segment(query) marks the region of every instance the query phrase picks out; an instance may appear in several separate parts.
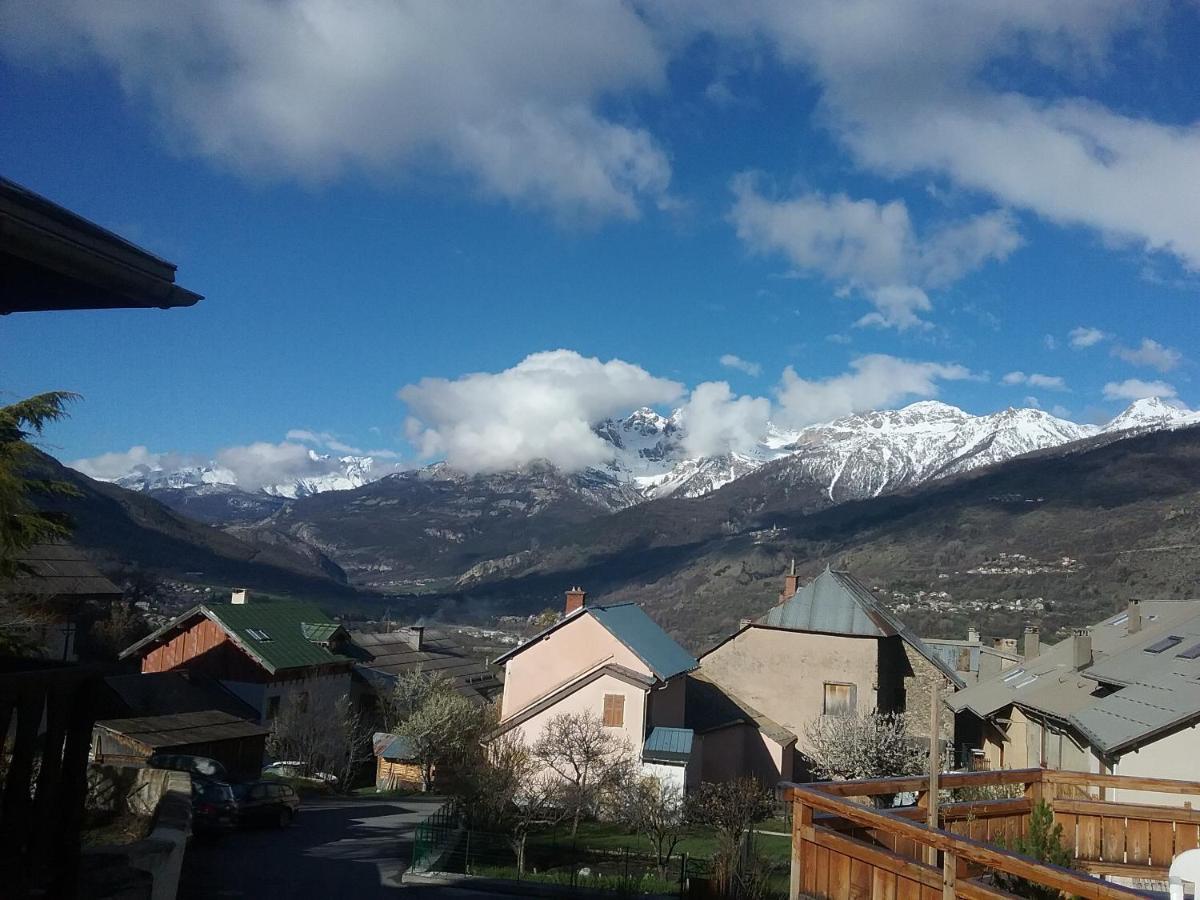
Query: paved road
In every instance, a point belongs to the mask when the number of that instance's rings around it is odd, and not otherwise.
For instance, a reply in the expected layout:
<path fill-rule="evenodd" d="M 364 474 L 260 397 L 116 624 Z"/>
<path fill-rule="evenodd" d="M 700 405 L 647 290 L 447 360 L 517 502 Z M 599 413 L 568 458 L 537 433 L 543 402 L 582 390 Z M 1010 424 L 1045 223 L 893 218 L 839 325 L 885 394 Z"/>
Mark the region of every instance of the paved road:
<path fill-rule="evenodd" d="M 343 900 L 368 900 L 379 897 L 393 897 L 399 900 L 476 898 L 484 895 L 462 890 L 400 887 L 399 878 L 411 857 L 414 826 L 434 810 L 440 801 L 432 798 L 407 798 L 396 800 L 346 799 L 307 801 L 292 826 L 286 829 L 266 828 L 241 830 L 213 842 L 194 840 L 186 853 L 179 900 L 233 900 L 237 898 L 339 898 Z"/>

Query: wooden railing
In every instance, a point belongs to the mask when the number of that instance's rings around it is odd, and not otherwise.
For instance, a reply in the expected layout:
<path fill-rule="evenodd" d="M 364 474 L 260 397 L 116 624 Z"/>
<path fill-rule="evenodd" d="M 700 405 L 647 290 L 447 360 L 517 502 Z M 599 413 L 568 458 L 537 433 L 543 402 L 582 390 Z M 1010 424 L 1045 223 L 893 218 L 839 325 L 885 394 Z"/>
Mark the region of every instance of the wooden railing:
<path fill-rule="evenodd" d="M 77 895 L 80 835 L 86 790 L 86 776 L 98 675 L 88 667 L 50 665 L 0 659 L 0 792 L 0 896 L 16 898 L 39 896 L 70 898 Z"/>
<path fill-rule="evenodd" d="M 1164 880 L 1172 857 L 1197 845 L 1200 814 L 1189 807 L 1109 802 L 1102 799 L 1109 788 L 1200 797 L 1200 783 L 1035 769 L 1022 770 L 941 774 L 941 789 L 981 788 L 1014 796 L 945 804 L 939 808 L 938 829 L 928 826 L 927 779 L 909 778 L 780 785 L 781 797 L 793 804 L 791 896 L 846 898 L 914 898 L 924 900 L 1010 896 L 989 883 L 992 872 L 1004 873 L 1084 898 L 1113 898 L 1145 895 L 1098 878 L 1103 876 Z M 1073 869 L 1047 865 L 1004 849 L 1027 830 L 1033 804 L 1043 799 L 1050 805 L 1076 863 Z M 869 805 L 874 796 L 916 793 L 917 806 L 885 809 Z"/>

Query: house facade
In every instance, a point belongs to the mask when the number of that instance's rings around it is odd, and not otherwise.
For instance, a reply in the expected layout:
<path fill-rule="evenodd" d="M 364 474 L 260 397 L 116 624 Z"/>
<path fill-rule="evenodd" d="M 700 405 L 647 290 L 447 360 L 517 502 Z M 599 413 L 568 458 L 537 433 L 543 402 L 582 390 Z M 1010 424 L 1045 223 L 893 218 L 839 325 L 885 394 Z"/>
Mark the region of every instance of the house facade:
<path fill-rule="evenodd" d="M 222 686 L 256 711 L 259 723 L 268 723 L 290 702 L 332 710 L 336 701 L 352 692 L 351 674 L 355 661 L 347 652 L 349 638 L 344 628 L 312 604 L 297 602 L 248 602 L 244 591 L 234 593 L 234 603 L 197 605 L 122 652 L 121 658 L 139 658 L 143 674 L 187 670 L 218 680 Z"/>
<path fill-rule="evenodd" d="M 1079 629 L 1063 641 L 1029 655 L 1020 664 L 955 694 L 947 701 L 956 714 L 958 734 L 993 768 L 1043 767 L 1125 775 L 1188 779 L 1195 775 L 1200 754 L 1200 600 L 1129 602 L 1127 609 L 1088 628 Z M 1143 791 L 1138 801 L 1177 805 L 1182 798 L 1165 794 L 1148 799 Z"/>
<path fill-rule="evenodd" d="M 885 609 L 866 586 L 849 573 L 828 569 L 803 587 L 794 573 L 788 575 L 778 604 L 756 620 L 744 622 L 738 631 L 699 657 L 699 673 L 794 738 L 793 775 L 803 778 L 807 770 L 808 727 L 821 716 L 893 712 L 910 714 L 910 733 L 928 737 L 931 694 L 935 682 L 956 689 L 964 685 L 960 675 Z M 952 740 L 953 723 L 947 715 L 941 738 Z"/>
<path fill-rule="evenodd" d="M 693 778 L 689 770 L 691 739 L 678 732 L 685 729 L 686 674 L 695 668 L 696 660 L 673 640 L 635 604 L 590 605 L 582 589 L 568 591 L 565 615 L 559 622 L 495 660 L 506 668 L 498 723 L 489 740 L 519 729 L 524 743 L 535 745 L 551 719 L 565 713 L 593 715 L 647 765 L 665 764 L 683 772 L 685 780 Z M 673 730 L 650 739 L 659 728 Z M 688 759 L 680 758 L 686 745 Z"/>

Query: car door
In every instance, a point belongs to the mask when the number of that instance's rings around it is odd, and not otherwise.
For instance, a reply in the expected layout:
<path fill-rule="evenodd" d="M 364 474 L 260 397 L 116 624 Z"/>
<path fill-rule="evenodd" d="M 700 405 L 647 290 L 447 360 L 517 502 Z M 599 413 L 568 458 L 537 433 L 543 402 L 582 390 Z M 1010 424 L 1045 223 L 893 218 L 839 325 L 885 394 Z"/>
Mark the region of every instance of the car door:
<path fill-rule="evenodd" d="M 246 796 L 244 815 L 250 820 L 259 821 L 269 816 L 273 805 L 269 792 L 270 786 L 262 783 L 258 783 L 250 786 Z"/>

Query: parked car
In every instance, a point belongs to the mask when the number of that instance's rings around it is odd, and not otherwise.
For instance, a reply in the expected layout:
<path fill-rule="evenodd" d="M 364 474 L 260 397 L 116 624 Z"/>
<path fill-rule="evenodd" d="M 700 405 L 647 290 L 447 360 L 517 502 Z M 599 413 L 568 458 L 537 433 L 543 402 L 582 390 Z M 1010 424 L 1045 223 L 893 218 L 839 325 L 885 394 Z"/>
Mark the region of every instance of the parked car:
<path fill-rule="evenodd" d="M 277 761 L 266 765 L 263 769 L 263 774 L 273 775 L 286 778 L 293 777 L 322 782 L 329 784 L 336 784 L 338 780 L 337 776 L 329 773 L 317 772 L 306 773 L 304 763 L 297 761 Z"/>
<path fill-rule="evenodd" d="M 192 780 L 192 807 L 193 811 L 192 828 L 194 833 L 213 835 L 219 834 L 232 830 L 237 826 L 239 818 L 239 809 L 233 787 L 228 783 L 201 778 L 197 778 Z"/>
<path fill-rule="evenodd" d="M 291 785 L 269 781 L 258 781 L 235 785 L 239 822 L 243 824 L 274 824 L 281 827 L 289 826 L 300 808 L 300 799 Z"/>
<path fill-rule="evenodd" d="M 185 772 L 196 778 L 208 780 L 223 781 L 227 780 L 227 772 L 223 764 L 216 760 L 207 757 L 177 754 L 154 754 L 147 761 L 148 767 Z"/>

